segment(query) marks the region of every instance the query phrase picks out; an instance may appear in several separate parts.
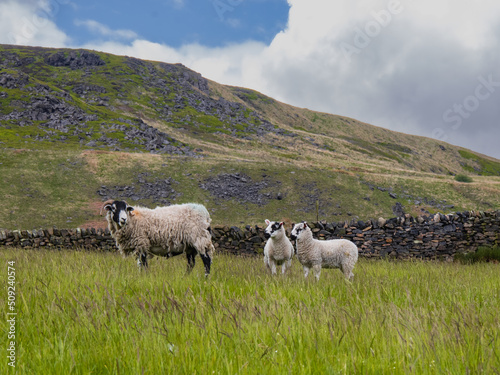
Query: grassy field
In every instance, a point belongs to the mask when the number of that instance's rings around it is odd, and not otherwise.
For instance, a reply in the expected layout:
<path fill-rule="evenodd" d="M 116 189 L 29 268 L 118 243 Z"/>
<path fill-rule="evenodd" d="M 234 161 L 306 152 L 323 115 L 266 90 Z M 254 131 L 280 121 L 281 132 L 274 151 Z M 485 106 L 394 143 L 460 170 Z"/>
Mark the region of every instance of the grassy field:
<path fill-rule="evenodd" d="M 16 373 L 23 374 L 297 374 L 462 374 L 473 373 L 498 374 L 500 366 L 500 281 L 498 264 L 461 265 L 456 263 L 393 262 L 360 260 L 354 271 L 356 277 L 353 283 L 346 282 L 338 270 L 323 270 L 320 281 L 304 280 L 301 268 L 295 259 L 289 275 L 273 277 L 266 273 L 261 258 L 241 258 L 219 255 L 215 256 L 212 275 L 205 280 L 200 260 L 191 274 L 185 275 L 186 262 L 185 258 L 153 259 L 148 273 L 139 273 L 133 260 L 111 253 L 92 253 L 80 251 L 37 251 L 4 248 L 0 253 L 3 272 L 7 277 L 7 261 L 15 261 L 17 327 L 16 331 Z M 7 296 L 5 285 L 0 301 L 6 312 Z M 5 374 L 8 360 L 4 354 L 0 367 Z M 5 317 L 0 324 L 2 332 L 9 331 Z M 4 333 L 2 348 L 6 350 L 8 341 Z"/>
<path fill-rule="evenodd" d="M 458 183 L 453 177 L 417 172 L 383 172 L 379 170 L 333 169 L 319 165 L 298 166 L 277 160 L 240 160 L 220 156 L 201 159 L 189 159 L 149 154 L 91 151 L 63 151 L 13 150 L 0 149 L 0 169 L 3 173 L 0 182 L 0 195 L 4 198 L 0 205 L 0 228 L 12 230 L 56 227 L 61 228 L 86 227 L 106 223 L 99 213 L 103 198 L 97 193 L 103 184 L 109 187 L 134 185 L 138 189 L 145 185 L 138 182 L 138 176 L 147 171 L 147 181 L 152 182 L 173 179 L 172 188 L 180 195 L 172 197 L 172 203 L 200 202 L 209 209 L 214 225 L 263 225 L 264 219 L 300 221 L 305 220 L 312 221 L 317 219 L 315 204 L 319 202 L 319 219 L 331 221 L 350 220 L 357 217 L 363 220 L 381 217 L 393 217 L 392 207 L 399 201 L 407 212 L 416 216 L 426 209 L 431 213 L 472 210 L 500 209 L 500 177 L 474 176 L 473 183 Z M 250 177 L 253 184 L 269 180 L 269 186 L 261 191 L 275 197 L 280 192 L 283 200 L 271 199 L 264 205 L 229 199 L 217 199 L 199 185 L 209 178 L 231 173 L 240 173 Z M 425 203 L 422 198 L 454 205 L 453 209 L 443 210 Z M 159 204 L 147 199 L 142 199 L 132 204 L 154 207 Z M 390 188 L 399 198 L 392 199 L 387 191 L 381 191 L 375 187 Z"/>

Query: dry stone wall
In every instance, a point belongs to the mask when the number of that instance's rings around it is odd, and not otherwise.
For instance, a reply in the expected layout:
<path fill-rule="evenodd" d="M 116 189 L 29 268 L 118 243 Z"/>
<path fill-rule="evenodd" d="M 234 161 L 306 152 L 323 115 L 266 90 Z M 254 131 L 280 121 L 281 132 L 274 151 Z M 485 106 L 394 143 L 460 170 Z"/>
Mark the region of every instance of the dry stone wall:
<path fill-rule="evenodd" d="M 481 246 L 500 246 L 500 210 L 488 212 L 464 212 L 447 215 L 439 214 L 414 218 L 408 215 L 386 220 L 381 218 L 375 220 L 343 222 L 328 222 L 324 221 L 309 223 L 316 238 L 323 239 L 346 238 L 356 243 L 360 251 L 360 255 L 367 258 L 428 259 L 450 259 L 457 253 L 474 251 Z M 115 243 L 107 229 L 63 229 L 51 228 L 30 231 L 26 230 L 0 231 L 0 246 L 11 246 L 27 248 L 83 248 L 104 251 L 116 251 Z M 265 243 L 264 227 L 247 225 L 243 228 L 235 226 L 213 226 L 212 231 L 212 239 L 217 251 L 238 255 L 251 256 L 261 254 Z M 292 228 L 287 228 L 288 234 Z"/>

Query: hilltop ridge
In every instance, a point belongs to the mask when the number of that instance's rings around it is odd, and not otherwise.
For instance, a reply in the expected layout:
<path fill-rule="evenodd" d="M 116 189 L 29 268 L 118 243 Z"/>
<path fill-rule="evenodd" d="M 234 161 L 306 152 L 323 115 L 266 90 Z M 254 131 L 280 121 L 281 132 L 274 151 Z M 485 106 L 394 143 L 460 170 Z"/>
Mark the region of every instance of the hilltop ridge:
<path fill-rule="evenodd" d="M 208 205 L 216 222 L 260 223 L 264 218 L 348 218 L 390 215 L 397 201 L 409 213 L 459 209 L 498 209 L 500 202 L 500 161 L 459 147 L 432 139 L 395 132 L 342 116 L 317 112 L 288 105 L 250 89 L 221 85 L 182 65 L 150 61 L 93 51 L 0 45 L 0 166 L 5 177 L 0 184 L 0 191 L 6 197 L 0 211 L 4 219 L 0 228 L 30 228 L 50 224 L 76 226 L 99 220 L 96 211 L 99 202 L 108 197 L 123 198 L 145 205 L 166 204 L 196 200 Z M 472 176 L 473 183 L 465 184 L 453 180 L 458 173 Z"/>

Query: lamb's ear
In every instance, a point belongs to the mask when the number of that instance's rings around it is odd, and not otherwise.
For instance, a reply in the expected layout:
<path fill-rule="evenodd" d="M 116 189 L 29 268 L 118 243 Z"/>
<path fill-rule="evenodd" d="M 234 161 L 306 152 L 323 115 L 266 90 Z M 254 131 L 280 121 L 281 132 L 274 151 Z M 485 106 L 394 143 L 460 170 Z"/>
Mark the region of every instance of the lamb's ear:
<path fill-rule="evenodd" d="M 271 222 L 267 219 L 265 219 L 266 226 L 267 224 L 268 226 Z"/>
<path fill-rule="evenodd" d="M 279 225 L 281 228 L 283 226 L 284 222 L 280 222 Z"/>
<path fill-rule="evenodd" d="M 307 227 L 309 227 L 306 221 L 304 221 L 303 224 L 304 224 L 304 228 Z"/>

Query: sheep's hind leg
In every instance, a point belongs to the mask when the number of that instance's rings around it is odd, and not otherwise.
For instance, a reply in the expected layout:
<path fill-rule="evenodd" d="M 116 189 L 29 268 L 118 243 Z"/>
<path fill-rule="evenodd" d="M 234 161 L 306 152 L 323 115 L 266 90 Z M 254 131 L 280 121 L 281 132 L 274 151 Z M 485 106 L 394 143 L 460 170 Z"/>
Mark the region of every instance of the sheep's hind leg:
<path fill-rule="evenodd" d="M 347 266 L 342 266 L 342 268 L 341 269 L 345 277 L 348 281 L 352 281 L 354 277 L 354 274 L 352 272 L 352 268 Z"/>
<path fill-rule="evenodd" d="M 304 277 L 307 278 L 309 273 L 309 268 L 305 266 L 303 266 L 304 273 Z"/>

